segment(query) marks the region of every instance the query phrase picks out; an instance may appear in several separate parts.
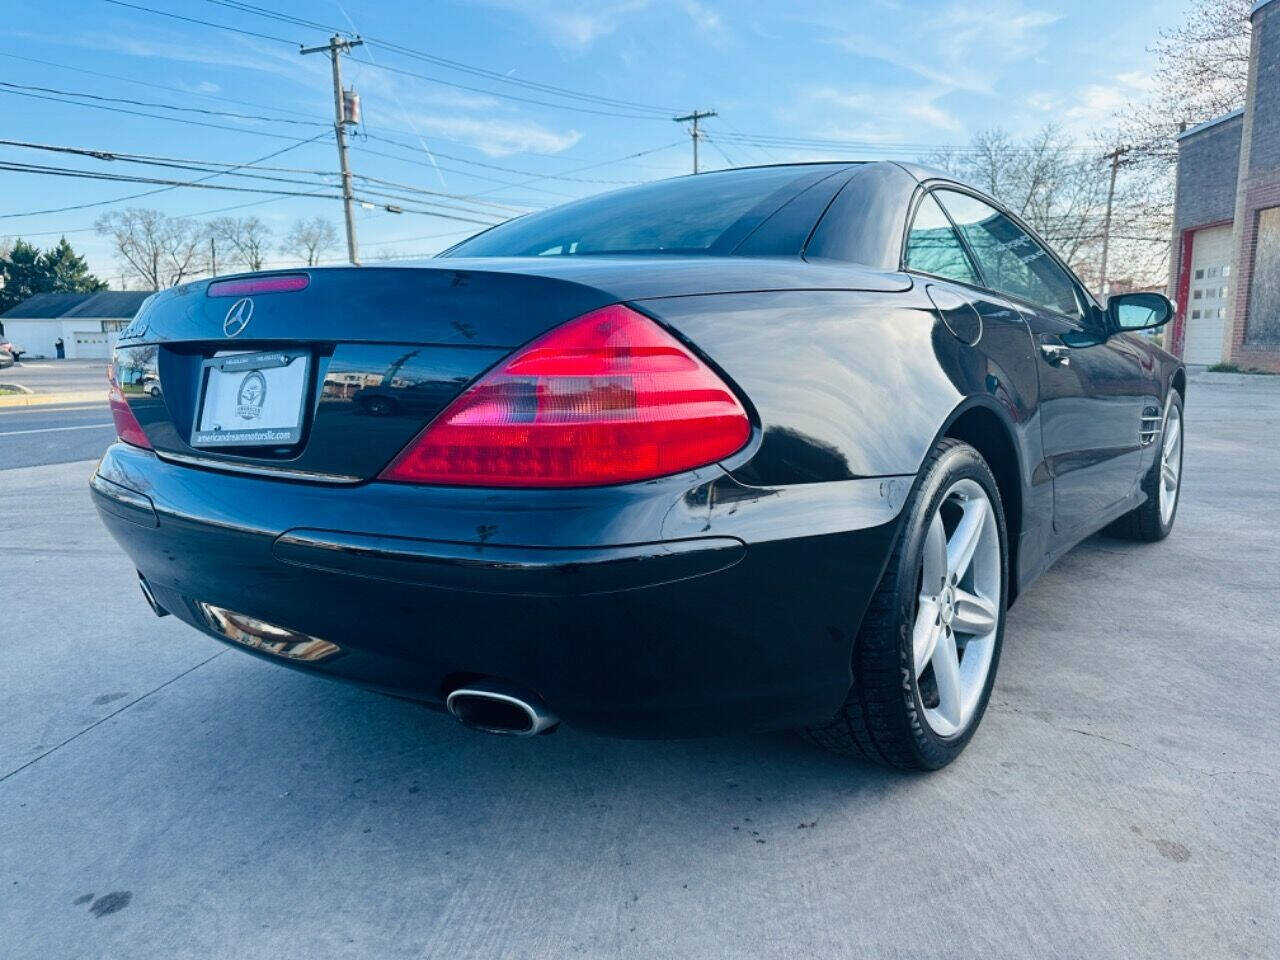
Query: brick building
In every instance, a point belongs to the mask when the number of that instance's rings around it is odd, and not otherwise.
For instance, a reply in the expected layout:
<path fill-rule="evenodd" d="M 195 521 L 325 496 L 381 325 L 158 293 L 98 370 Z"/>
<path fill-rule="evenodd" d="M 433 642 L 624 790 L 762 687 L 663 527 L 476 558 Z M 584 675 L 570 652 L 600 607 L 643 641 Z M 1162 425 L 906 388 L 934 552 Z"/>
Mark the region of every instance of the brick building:
<path fill-rule="evenodd" d="M 1171 349 L 1191 364 L 1233 363 L 1242 367 L 1280 372 L 1280 1 L 1261 0 L 1253 6 L 1249 84 L 1244 108 L 1184 131 L 1178 139 L 1178 163 L 1170 289 L 1179 306 L 1170 337 Z"/>

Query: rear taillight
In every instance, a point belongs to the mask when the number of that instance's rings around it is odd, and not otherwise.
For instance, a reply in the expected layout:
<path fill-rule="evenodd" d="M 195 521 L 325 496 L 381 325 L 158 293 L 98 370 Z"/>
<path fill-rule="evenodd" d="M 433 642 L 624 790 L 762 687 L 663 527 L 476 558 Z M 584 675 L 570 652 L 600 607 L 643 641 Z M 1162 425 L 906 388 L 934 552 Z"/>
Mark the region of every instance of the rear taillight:
<path fill-rule="evenodd" d="M 749 440 L 750 424 L 742 404 L 725 383 L 700 359 L 650 318 L 619 304 L 577 318 L 535 340 L 467 389 L 416 438 L 380 476 L 385 481 L 499 487 L 568 487 L 614 484 L 654 478 L 713 463 L 739 450 Z"/>
<path fill-rule="evenodd" d="M 132 445 L 146 449 L 152 449 L 150 442 L 131 409 L 116 379 L 114 362 L 108 365 L 109 392 L 108 399 L 110 409 L 119 439 Z"/>

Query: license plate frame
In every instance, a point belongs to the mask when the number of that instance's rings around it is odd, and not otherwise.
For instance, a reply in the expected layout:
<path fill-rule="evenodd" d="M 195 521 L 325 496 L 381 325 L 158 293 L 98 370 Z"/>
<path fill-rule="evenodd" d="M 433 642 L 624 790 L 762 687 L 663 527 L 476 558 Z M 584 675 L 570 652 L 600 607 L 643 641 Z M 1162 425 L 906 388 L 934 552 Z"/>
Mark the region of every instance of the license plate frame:
<path fill-rule="evenodd" d="M 199 393 L 192 425 L 190 445 L 194 447 L 238 447 L 293 446 L 301 441 L 309 392 L 311 359 L 310 352 L 304 349 L 283 349 L 230 354 L 205 359 L 201 364 Z M 273 380 L 277 394 L 282 385 L 291 391 L 286 395 L 284 408 L 278 400 L 271 406 L 276 416 L 271 423 L 252 423 L 263 415 L 267 400 L 272 394 Z M 228 428 L 225 424 L 228 399 L 225 390 L 233 389 L 231 381 L 239 377 L 232 410 L 247 426 Z M 205 410 L 211 400 L 222 407 L 222 412 Z M 296 410 L 290 401 L 293 389 L 297 394 Z"/>

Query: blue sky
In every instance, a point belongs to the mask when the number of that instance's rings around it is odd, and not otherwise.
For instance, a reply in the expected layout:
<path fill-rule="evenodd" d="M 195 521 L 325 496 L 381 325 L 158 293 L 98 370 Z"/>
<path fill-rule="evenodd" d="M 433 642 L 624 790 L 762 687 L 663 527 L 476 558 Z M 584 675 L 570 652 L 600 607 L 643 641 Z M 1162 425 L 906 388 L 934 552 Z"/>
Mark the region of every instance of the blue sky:
<path fill-rule="evenodd" d="M 441 202 L 494 216 L 546 205 L 629 182 L 689 172 L 690 140 L 667 111 L 714 108 L 701 158 L 707 168 L 799 158 L 919 156 L 926 146 L 960 143 L 993 124 L 1023 134 L 1055 120 L 1082 144 L 1118 104 L 1146 89 L 1153 64 L 1147 49 L 1157 32 L 1182 18 L 1182 2 L 996 0 L 990 3 L 823 0 L 808 2 L 717 3 L 710 0 L 482 0 L 464 3 L 255 0 L 253 4 L 322 25 L 332 25 L 509 77 L 655 108 L 612 107 L 506 83 L 369 45 L 344 62 L 345 80 L 361 93 L 365 124 L 350 148 L 353 170 L 378 179 L 478 200 Z M 100 106 L 184 117 L 216 128 L 132 115 L 0 90 L 8 139 L 224 163 L 241 163 L 289 148 L 266 163 L 299 170 L 332 170 L 337 163 L 331 138 L 298 145 L 333 117 L 329 62 L 322 56 L 301 57 L 289 43 L 324 43 L 324 30 L 264 18 L 207 0 L 135 0 L 144 5 L 265 35 L 248 36 L 97 0 L 15 5 L 8 12 L 0 78 L 9 84 L 273 118 L 253 120 L 99 101 Z M 120 277 L 106 242 L 91 231 L 95 217 L 113 205 L 17 218 L 14 214 L 119 198 L 155 187 L 0 171 L 0 236 L 24 236 L 45 245 L 63 231 L 115 287 Z M 331 200 L 178 188 L 130 202 L 185 216 L 255 202 L 230 214 L 259 216 L 282 234 L 295 218 L 320 213 L 341 224 L 341 205 Z M 432 253 L 477 227 L 429 215 L 360 208 L 357 227 L 364 256 Z M 194 179 L 202 174 L 0 146 L 0 160 L 132 175 Z M 741 142 L 742 135 L 835 140 L 848 146 L 763 146 Z M 324 182 L 309 174 L 278 172 L 314 185 L 274 184 L 280 189 L 313 192 Z M 367 189 L 432 200 L 399 187 L 366 185 Z M 220 176 L 209 183 L 245 186 L 269 183 Z"/>

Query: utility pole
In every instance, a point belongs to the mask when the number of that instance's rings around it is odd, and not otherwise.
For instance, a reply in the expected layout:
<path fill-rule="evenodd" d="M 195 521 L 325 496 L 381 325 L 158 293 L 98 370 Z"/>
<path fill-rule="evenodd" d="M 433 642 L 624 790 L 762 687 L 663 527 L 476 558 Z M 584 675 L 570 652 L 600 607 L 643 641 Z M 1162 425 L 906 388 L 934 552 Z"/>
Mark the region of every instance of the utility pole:
<path fill-rule="evenodd" d="M 1104 296 L 1109 295 L 1108 264 L 1110 238 L 1114 195 L 1118 171 L 1126 155 L 1130 152 L 1131 148 L 1126 146 L 1121 146 L 1101 158 L 1110 161 L 1111 167 L 1109 184 L 1104 221 L 1099 282 L 1101 286 L 1101 291 Z"/>
<path fill-rule="evenodd" d="M 690 131 L 693 149 L 693 174 L 699 174 L 698 145 L 701 136 L 699 120 L 717 116 L 716 111 L 694 111 L 690 114 L 674 118 L 675 122 L 682 123 L 692 121 L 692 126 Z"/>
<path fill-rule="evenodd" d="M 340 55 L 364 43 L 360 38 L 349 40 L 334 34 L 327 45 L 300 49 L 300 54 L 326 53 L 331 57 L 335 108 L 335 128 L 341 175 L 347 242 L 349 259 L 352 264 L 359 264 L 354 218 L 352 178 L 349 166 L 346 136 L 346 125 L 358 122 L 358 109 L 347 110 L 341 78 Z"/>
<path fill-rule="evenodd" d="M 211 274 L 214 276 L 218 276 L 216 252 L 216 239 L 211 233 L 209 240 L 211 259 Z"/>

